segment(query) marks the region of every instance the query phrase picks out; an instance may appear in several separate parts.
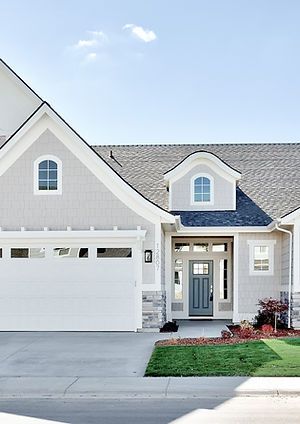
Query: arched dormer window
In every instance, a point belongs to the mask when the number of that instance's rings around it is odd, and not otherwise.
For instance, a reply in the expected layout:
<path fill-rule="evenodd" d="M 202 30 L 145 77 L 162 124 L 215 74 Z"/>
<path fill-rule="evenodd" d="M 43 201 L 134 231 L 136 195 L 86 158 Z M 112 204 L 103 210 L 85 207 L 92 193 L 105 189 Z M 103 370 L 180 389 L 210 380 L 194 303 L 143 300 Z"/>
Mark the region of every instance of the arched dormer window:
<path fill-rule="evenodd" d="M 37 159 L 34 164 L 34 193 L 44 195 L 56 195 L 62 193 L 62 167 L 60 159 L 56 157 L 51 155 L 46 155 L 48 156 L 43 156 Z"/>
<path fill-rule="evenodd" d="M 191 201 L 192 204 L 207 204 L 212 205 L 214 202 L 213 196 L 214 196 L 213 188 L 214 184 L 213 178 L 209 175 L 205 174 L 198 174 L 192 178 L 191 185 L 191 192 L 192 196 Z"/>

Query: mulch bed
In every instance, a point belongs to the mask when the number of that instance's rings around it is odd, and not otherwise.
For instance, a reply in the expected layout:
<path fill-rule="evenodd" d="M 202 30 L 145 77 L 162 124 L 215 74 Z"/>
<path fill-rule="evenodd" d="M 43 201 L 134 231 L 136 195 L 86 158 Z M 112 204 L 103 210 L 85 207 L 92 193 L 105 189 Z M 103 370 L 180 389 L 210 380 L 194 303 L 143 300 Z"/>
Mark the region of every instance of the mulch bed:
<path fill-rule="evenodd" d="M 184 346 L 207 345 L 222 345 L 226 344 L 228 345 L 248 342 L 256 340 L 265 339 L 279 338 L 290 337 L 300 337 L 300 330 L 286 329 L 278 329 L 276 333 L 267 333 L 257 329 L 254 330 L 250 337 L 244 338 L 240 337 L 240 327 L 238 326 L 232 325 L 228 327 L 232 333 L 232 337 L 228 338 L 224 338 L 220 337 L 216 338 L 206 338 L 202 337 L 196 338 L 176 338 L 165 340 L 160 340 L 155 343 L 156 346 Z"/>

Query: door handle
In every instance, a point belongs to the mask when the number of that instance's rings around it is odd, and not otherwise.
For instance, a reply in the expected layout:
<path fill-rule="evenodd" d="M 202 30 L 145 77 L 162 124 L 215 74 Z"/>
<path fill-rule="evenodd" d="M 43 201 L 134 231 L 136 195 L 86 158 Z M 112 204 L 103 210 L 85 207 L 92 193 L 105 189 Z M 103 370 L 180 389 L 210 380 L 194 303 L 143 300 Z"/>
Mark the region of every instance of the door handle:
<path fill-rule="evenodd" d="M 213 285 L 211 285 L 210 290 L 210 301 L 213 301 Z"/>

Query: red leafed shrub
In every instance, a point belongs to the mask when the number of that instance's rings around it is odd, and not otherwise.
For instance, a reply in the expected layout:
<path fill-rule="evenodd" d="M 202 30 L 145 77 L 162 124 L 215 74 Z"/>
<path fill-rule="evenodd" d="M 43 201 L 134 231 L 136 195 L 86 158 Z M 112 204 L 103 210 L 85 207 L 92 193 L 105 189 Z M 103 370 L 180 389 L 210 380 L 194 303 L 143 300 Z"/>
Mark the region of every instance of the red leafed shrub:
<path fill-rule="evenodd" d="M 273 328 L 271 324 L 263 324 L 261 327 L 261 331 L 265 333 L 271 333 L 273 332 Z"/>
<path fill-rule="evenodd" d="M 230 331 L 226 330 L 222 330 L 221 333 L 222 340 L 223 339 L 230 339 L 232 337 L 232 333 Z"/>
<path fill-rule="evenodd" d="M 265 324 L 273 325 L 276 333 L 278 324 L 281 324 L 280 315 L 288 310 L 288 304 L 276 299 L 270 298 L 261 299 L 258 304 L 260 308 L 259 307 L 258 315 L 255 316 L 256 327 L 260 327 Z"/>

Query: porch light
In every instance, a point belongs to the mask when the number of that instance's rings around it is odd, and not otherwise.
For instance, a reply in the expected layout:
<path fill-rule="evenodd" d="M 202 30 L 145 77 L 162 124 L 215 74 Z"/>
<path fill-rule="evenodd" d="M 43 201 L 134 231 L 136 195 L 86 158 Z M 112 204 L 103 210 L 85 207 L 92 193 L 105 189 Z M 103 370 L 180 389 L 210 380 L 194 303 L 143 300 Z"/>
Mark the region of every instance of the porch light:
<path fill-rule="evenodd" d="M 152 250 L 145 250 L 145 251 L 144 255 L 145 253 L 144 259 L 145 257 L 145 263 L 152 263 Z"/>

